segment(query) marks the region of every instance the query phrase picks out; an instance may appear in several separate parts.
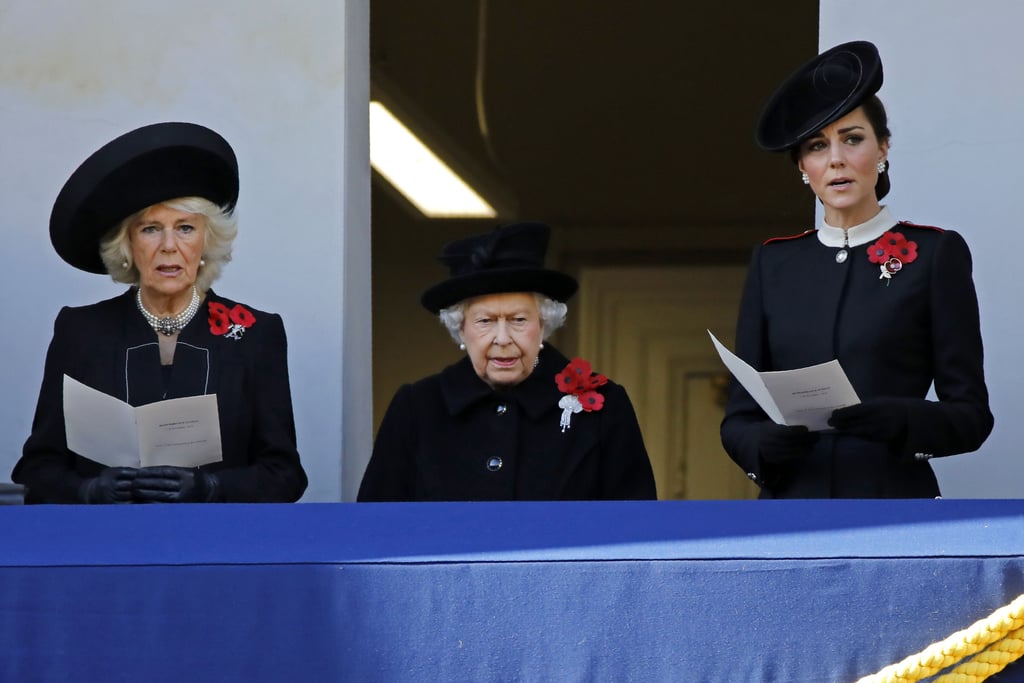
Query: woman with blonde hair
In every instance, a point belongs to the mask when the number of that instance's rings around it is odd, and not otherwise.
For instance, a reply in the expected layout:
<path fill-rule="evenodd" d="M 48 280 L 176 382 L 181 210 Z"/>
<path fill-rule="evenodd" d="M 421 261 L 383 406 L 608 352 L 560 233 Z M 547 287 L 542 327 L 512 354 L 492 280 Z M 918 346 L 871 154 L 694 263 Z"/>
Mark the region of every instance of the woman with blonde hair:
<path fill-rule="evenodd" d="M 239 188 L 237 163 L 233 150 L 218 133 L 197 124 L 174 122 L 149 125 L 126 133 L 96 151 L 71 175 L 55 201 L 50 222 L 51 239 L 58 254 L 74 268 L 106 275 L 131 286 L 120 296 L 87 306 L 63 308 L 57 316 L 31 432 L 11 479 L 28 487 L 27 503 L 286 502 L 298 500 L 308 483 L 297 452 L 288 376 L 286 335 L 280 317 L 219 296 L 210 287 L 230 258 L 237 227 L 234 210 Z M 68 448 L 62 391 L 64 375 L 134 406 L 195 395 L 216 395 L 222 460 L 202 466 L 107 467 Z"/>

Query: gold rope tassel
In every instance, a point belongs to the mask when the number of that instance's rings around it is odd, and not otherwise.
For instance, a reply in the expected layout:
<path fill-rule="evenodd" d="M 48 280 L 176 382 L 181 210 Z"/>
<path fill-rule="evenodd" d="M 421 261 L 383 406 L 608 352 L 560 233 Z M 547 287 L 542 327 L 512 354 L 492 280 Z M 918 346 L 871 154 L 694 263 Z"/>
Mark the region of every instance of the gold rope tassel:
<path fill-rule="evenodd" d="M 1007 665 L 1024 655 L 1024 593 L 1012 602 L 964 630 L 956 632 L 944 640 L 931 645 L 921 652 L 910 656 L 898 663 L 885 667 L 876 674 L 859 679 L 858 683 L 912 683 L 934 675 L 967 657 L 976 656 L 937 680 L 943 683 L 975 683 L 1003 670 Z"/>

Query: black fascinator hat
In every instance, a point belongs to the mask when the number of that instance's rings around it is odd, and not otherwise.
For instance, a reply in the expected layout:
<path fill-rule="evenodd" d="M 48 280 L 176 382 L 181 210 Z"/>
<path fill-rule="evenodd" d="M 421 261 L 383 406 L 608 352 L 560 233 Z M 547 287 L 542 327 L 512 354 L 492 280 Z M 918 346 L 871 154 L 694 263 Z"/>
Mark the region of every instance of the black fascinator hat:
<path fill-rule="evenodd" d="M 836 46 L 820 54 L 793 72 L 774 92 L 763 109 L 756 129 L 756 142 L 763 149 L 769 151 L 782 151 L 793 147 L 809 136 L 850 112 L 881 88 L 883 80 L 882 64 L 876 46 L 866 41 L 853 41 Z"/>
<path fill-rule="evenodd" d="M 538 292 L 558 301 L 565 301 L 576 292 L 578 285 L 575 279 L 565 273 L 545 268 L 543 264 L 550 235 L 550 227 L 541 223 L 530 222 L 500 226 L 488 233 L 455 241 L 445 245 L 438 259 L 450 269 L 450 277 L 428 289 L 421 296 L 421 304 L 434 314 L 467 298 L 488 294 L 519 292 Z"/>
<path fill-rule="evenodd" d="M 234 208 L 239 192 L 238 166 L 233 150 L 223 137 L 209 129 L 193 123 L 167 122 L 145 126 L 122 135 L 97 150 L 72 173 L 57 197 L 50 216 L 50 237 L 55 250 L 69 264 L 88 273 L 107 273 L 98 251 L 100 238 L 126 217 L 151 205 L 179 197 L 194 196 L 202 197 L 222 207 Z"/>

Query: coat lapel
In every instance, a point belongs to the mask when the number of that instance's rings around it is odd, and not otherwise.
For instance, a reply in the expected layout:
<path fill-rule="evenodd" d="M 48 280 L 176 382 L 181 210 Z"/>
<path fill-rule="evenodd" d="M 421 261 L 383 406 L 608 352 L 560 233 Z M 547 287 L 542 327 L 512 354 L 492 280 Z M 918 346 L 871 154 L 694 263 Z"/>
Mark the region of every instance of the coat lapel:
<path fill-rule="evenodd" d="M 219 353 L 222 346 L 209 330 L 208 302 L 217 299 L 212 290 L 207 292 L 206 298 L 193 319 L 181 332 L 175 352 L 174 363 L 167 394 L 167 398 L 174 398 L 215 393 Z"/>
<path fill-rule="evenodd" d="M 531 420 L 536 421 L 547 412 L 552 411 L 557 405 L 563 394 L 559 390 L 554 377 L 569 362 L 564 356 L 550 345 L 540 352 L 538 365 L 526 380 L 519 385 L 513 392 L 517 401 Z"/>
<path fill-rule="evenodd" d="M 175 349 L 174 360 L 167 389 L 166 398 L 170 399 L 191 396 L 203 395 L 209 392 L 210 383 L 211 353 L 209 349 L 193 345 L 179 340 Z"/>
<path fill-rule="evenodd" d="M 441 388 L 449 414 L 456 415 L 464 411 L 477 402 L 495 393 L 517 402 L 531 419 L 536 420 L 545 412 L 556 406 L 561 396 L 554 379 L 555 375 L 562 369 L 567 362 L 563 355 L 549 345 L 546 350 L 542 351 L 538 366 L 530 376 L 520 384 L 506 391 L 496 392 L 477 376 L 468 357 L 444 369 L 441 374 Z"/>
<path fill-rule="evenodd" d="M 448 413 L 453 416 L 461 413 L 478 401 L 493 393 L 490 387 L 477 376 L 468 357 L 464 357 L 462 360 L 445 368 L 442 372 L 440 378 L 440 384 L 442 393 Z"/>
<path fill-rule="evenodd" d="M 161 399 L 162 390 L 158 340 L 154 331 L 138 311 L 135 302 L 135 289 L 131 288 L 122 298 L 124 317 L 123 321 L 125 346 L 123 356 L 113 369 L 123 378 L 120 383 L 124 388 L 124 400 L 132 406 L 144 405 Z"/>
<path fill-rule="evenodd" d="M 122 369 L 126 391 L 126 402 L 134 406 L 143 405 L 165 399 L 207 394 L 214 385 L 214 353 L 209 347 L 210 336 L 207 332 L 206 306 L 202 306 L 193 319 L 180 333 L 175 349 L 174 360 L 166 387 L 160 362 L 159 342 L 154 331 L 135 310 L 134 299 L 132 294 L 128 299 L 132 310 L 126 311 L 125 326 L 125 337 L 128 341 Z"/>

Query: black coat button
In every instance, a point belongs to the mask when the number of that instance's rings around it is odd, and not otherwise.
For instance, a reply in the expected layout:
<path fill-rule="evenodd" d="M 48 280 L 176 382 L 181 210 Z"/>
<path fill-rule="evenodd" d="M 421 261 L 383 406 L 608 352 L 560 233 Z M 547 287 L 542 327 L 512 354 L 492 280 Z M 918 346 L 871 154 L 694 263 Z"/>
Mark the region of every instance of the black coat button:
<path fill-rule="evenodd" d="M 499 415 L 504 415 L 507 411 L 507 406 L 504 404 L 499 404 L 496 409 L 496 413 Z"/>
<path fill-rule="evenodd" d="M 492 457 L 487 460 L 486 466 L 489 471 L 496 472 L 502 468 L 503 462 L 500 457 Z"/>

